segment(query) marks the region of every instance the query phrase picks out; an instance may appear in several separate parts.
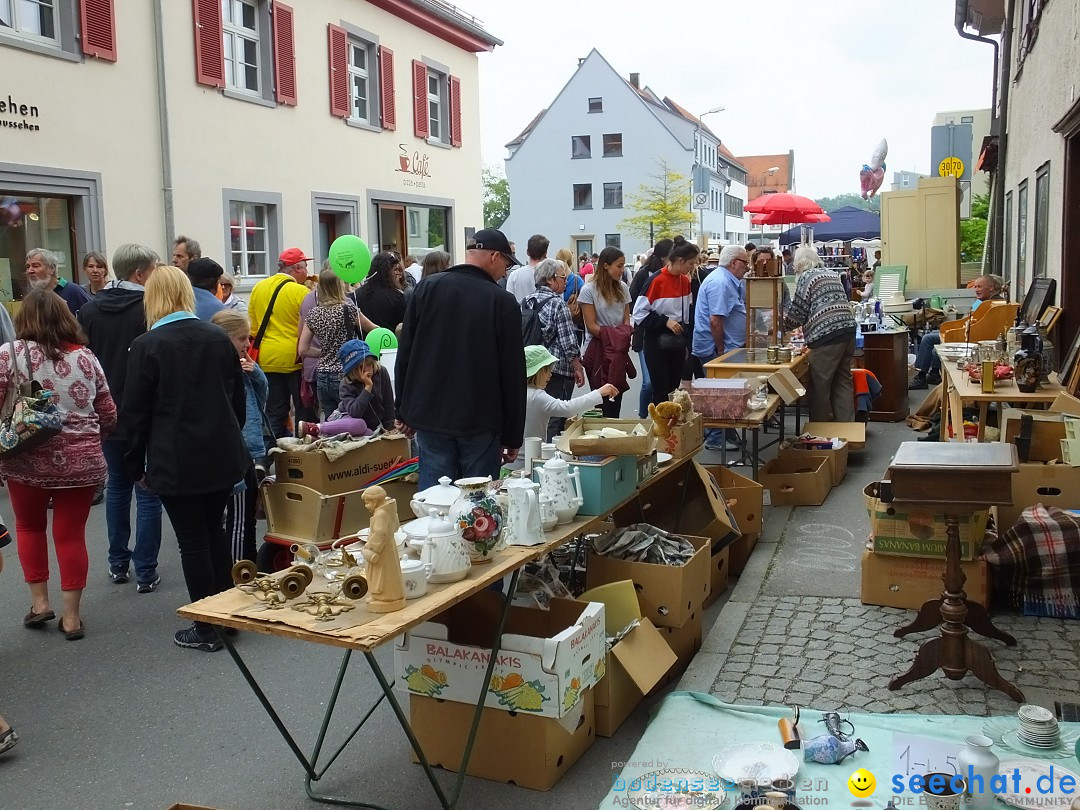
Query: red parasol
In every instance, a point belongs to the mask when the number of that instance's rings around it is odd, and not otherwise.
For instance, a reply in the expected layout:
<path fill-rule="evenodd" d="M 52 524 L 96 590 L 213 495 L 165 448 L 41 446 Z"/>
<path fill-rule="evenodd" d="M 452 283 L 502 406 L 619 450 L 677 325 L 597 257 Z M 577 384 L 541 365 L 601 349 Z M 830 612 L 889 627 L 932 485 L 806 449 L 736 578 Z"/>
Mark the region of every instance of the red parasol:
<path fill-rule="evenodd" d="M 802 196 L 785 192 L 773 194 L 762 195 L 744 206 L 745 211 L 754 214 L 785 214 L 789 216 L 804 216 L 810 214 L 825 214 L 824 210 L 814 201 Z M 787 221 L 803 221 L 790 219 Z"/>
<path fill-rule="evenodd" d="M 751 224 L 755 226 L 776 225 L 791 225 L 803 223 L 822 223 L 831 221 L 830 217 L 826 214 L 817 214 L 793 215 L 782 213 L 760 213 L 754 215 L 751 220 Z"/>

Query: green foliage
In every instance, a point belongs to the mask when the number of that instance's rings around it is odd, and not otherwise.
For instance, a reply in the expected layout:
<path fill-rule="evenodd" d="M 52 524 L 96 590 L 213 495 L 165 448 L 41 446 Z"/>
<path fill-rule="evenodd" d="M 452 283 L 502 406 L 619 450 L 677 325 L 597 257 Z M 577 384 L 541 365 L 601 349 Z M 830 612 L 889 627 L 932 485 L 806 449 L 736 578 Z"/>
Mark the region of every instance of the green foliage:
<path fill-rule="evenodd" d="M 971 208 L 971 215 L 969 219 L 960 221 L 960 245 L 961 261 L 968 262 L 977 262 L 982 260 L 988 223 L 989 207 L 989 195 L 976 195 L 972 197 Z"/>
<path fill-rule="evenodd" d="M 814 200 L 827 212 L 846 206 L 852 206 L 870 211 L 879 212 L 881 207 L 880 197 L 876 195 L 867 200 L 863 199 L 859 193 L 848 193 L 829 197 L 817 198 Z"/>
<path fill-rule="evenodd" d="M 637 193 L 629 196 L 625 203 L 626 208 L 633 213 L 619 223 L 621 229 L 642 239 L 650 239 L 650 229 L 654 239 L 671 238 L 679 234 L 685 234 L 694 221 L 694 214 L 690 209 L 691 198 L 689 178 L 672 170 L 665 160 L 657 160 L 657 173 L 650 175 L 655 184 L 642 184 Z"/>
<path fill-rule="evenodd" d="M 507 178 L 500 170 L 486 166 L 482 171 L 484 228 L 500 228 L 510 214 L 510 192 Z"/>
<path fill-rule="evenodd" d="M 988 219 L 989 215 L 990 198 L 988 194 L 979 195 L 977 194 L 972 197 L 970 213 L 971 217 L 975 218 Z"/>

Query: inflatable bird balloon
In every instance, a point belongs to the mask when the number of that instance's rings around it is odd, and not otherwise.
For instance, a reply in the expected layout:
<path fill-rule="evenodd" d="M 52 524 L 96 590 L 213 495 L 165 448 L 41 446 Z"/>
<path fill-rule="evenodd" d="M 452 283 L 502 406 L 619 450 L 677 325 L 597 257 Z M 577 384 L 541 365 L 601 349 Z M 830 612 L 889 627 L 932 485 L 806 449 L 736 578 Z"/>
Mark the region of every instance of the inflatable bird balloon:
<path fill-rule="evenodd" d="M 863 199 L 874 196 L 883 183 L 885 172 L 885 160 L 888 150 L 887 140 L 882 139 L 875 148 L 869 164 L 864 164 L 860 172 L 861 194 Z"/>

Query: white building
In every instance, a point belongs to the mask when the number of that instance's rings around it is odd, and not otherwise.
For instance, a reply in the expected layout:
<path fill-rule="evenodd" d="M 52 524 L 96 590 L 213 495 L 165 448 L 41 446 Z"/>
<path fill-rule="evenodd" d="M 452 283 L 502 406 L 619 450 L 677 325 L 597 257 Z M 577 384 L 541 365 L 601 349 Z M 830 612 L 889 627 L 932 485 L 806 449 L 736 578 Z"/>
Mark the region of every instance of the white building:
<path fill-rule="evenodd" d="M 501 44 L 474 19 L 447 4 L 428 0 L 309 0 L 289 6 L 275 0 L 144 0 L 116 3 L 105 0 L 61 0 L 49 3 L 0 1 L 0 54 L 6 79 L 0 99 L 0 295 L 20 297 L 24 287 L 23 256 L 28 247 L 46 247 L 61 253 L 64 276 L 78 278 L 79 257 L 93 249 L 110 254 L 121 242 L 142 242 L 170 257 L 172 238 L 180 232 L 201 242 L 204 253 L 240 275 L 242 288 L 275 269 L 282 248 L 298 246 L 320 260 L 337 234 L 357 233 L 375 249 L 422 253 L 437 247 L 461 256 L 468 227 L 482 227 L 482 203 L 477 54 Z"/>
<path fill-rule="evenodd" d="M 542 233 L 551 240 L 551 254 L 560 247 L 570 248 L 575 254 L 599 252 L 606 245 L 620 246 L 629 257 L 648 249 L 648 239 L 626 233 L 620 223 L 633 213 L 627 206 L 642 185 L 655 185 L 660 160 L 685 177 L 688 185 L 698 167 L 702 167 L 699 191 L 703 207 L 694 210 L 694 223 L 686 235 L 696 240 L 703 231 L 711 244 L 743 243 L 749 230 L 749 216 L 742 211 L 747 198 L 746 171 L 707 126 L 667 97 L 662 97 L 640 83 L 638 73 L 625 80 L 595 49 L 579 63 L 577 70 L 552 102 L 507 147 L 506 171 L 511 195 L 511 215 L 502 228 L 521 247 L 533 233 Z"/>
<path fill-rule="evenodd" d="M 918 179 L 929 176 L 912 170 L 903 170 L 893 172 L 893 176 L 890 191 L 899 191 L 918 188 Z"/>

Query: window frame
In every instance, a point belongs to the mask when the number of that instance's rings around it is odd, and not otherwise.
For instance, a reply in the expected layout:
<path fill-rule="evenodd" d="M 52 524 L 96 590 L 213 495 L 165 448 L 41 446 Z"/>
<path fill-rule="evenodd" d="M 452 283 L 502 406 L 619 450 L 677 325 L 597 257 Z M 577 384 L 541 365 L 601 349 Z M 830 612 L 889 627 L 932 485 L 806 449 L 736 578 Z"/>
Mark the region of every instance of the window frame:
<path fill-rule="evenodd" d="M 228 257 L 228 270 L 236 276 L 239 289 L 249 289 L 256 282 L 277 273 L 276 265 L 277 257 L 281 253 L 282 216 L 282 197 L 280 193 L 240 189 L 223 189 L 224 255 Z M 231 212 L 233 204 L 260 206 L 266 207 L 265 227 L 266 235 L 266 273 L 257 275 L 246 273 L 247 259 L 246 240 L 241 239 L 243 261 L 238 271 L 233 263 Z"/>
<path fill-rule="evenodd" d="M 1032 244 L 1032 279 L 1046 278 L 1048 266 L 1047 262 L 1049 242 L 1049 220 L 1050 198 L 1049 183 L 1050 161 L 1047 161 L 1036 170 L 1035 180 L 1033 237 Z"/>
<path fill-rule="evenodd" d="M 221 16 L 222 34 L 223 82 L 222 93 L 227 97 L 276 108 L 278 105 L 274 96 L 274 58 L 273 46 L 274 30 L 271 15 L 271 0 L 228 0 L 230 6 L 234 3 L 254 5 L 256 14 L 256 48 L 259 61 L 255 68 L 259 81 L 259 91 L 254 91 L 229 84 L 229 61 L 226 43 L 236 27 L 225 18 L 224 7 Z"/>
<path fill-rule="evenodd" d="M 588 114 L 603 113 L 603 97 L 590 97 L 587 102 L 587 110 Z"/>
<path fill-rule="evenodd" d="M 1004 207 L 1003 240 L 1003 277 L 1011 284 L 1013 280 L 1012 243 L 1013 209 L 1013 192 L 1009 191 L 1005 195 Z M 1022 294 L 1016 287 L 1012 286 L 1014 299 Z"/>
<path fill-rule="evenodd" d="M 12 26 L 0 27 L 0 45 L 8 45 L 28 51 L 69 61 L 83 61 L 84 57 L 80 45 L 78 9 L 75 0 L 53 0 L 54 20 L 56 35 L 55 40 L 24 32 Z M 10 0 L 13 22 L 15 19 L 17 0 Z"/>
<path fill-rule="evenodd" d="M 592 183 L 574 183 L 572 186 L 572 194 L 573 210 L 593 210 L 592 187 Z M 580 189 L 587 189 L 583 203 L 579 206 L 577 200 Z"/>
<path fill-rule="evenodd" d="M 428 113 L 428 133 L 427 142 L 431 145 L 447 148 L 451 148 L 451 130 L 453 126 L 449 82 L 451 72 L 448 66 L 426 57 L 419 58 L 427 69 L 426 89 L 428 97 L 427 109 Z M 432 122 L 431 111 L 432 95 L 430 91 L 432 76 L 436 77 L 438 90 L 438 107 L 440 115 L 438 121 L 440 132 L 438 137 L 432 135 Z"/>
<path fill-rule="evenodd" d="M 623 184 L 621 181 L 603 182 L 603 209 L 623 209 Z M 609 193 L 613 194 L 617 192 L 618 196 L 618 204 L 609 204 Z"/>
<path fill-rule="evenodd" d="M 606 158 L 609 157 L 623 157 L 623 142 L 622 133 L 608 133 L 602 135 L 602 156 Z M 617 138 L 617 152 L 613 151 L 609 152 L 609 139 L 614 139 Z"/>
<path fill-rule="evenodd" d="M 1028 208 L 1028 182 L 1026 178 L 1018 184 L 1017 193 L 1017 224 L 1016 247 L 1017 254 L 1016 271 L 1017 295 L 1022 297 L 1025 291 L 1027 270 L 1028 246 L 1027 238 Z"/>
<path fill-rule="evenodd" d="M 745 201 L 727 192 L 724 197 L 724 204 L 725 216 L 733 216 L 742 218 L 744 213 L 743 209 Z"/>
<path fill-rule="evenodd" d="M 575 160 L 586 159 L 591 159 L 591 135 L 571 135 L 571 159 Z M 577 147 L 579 143 L 584 146 L 586 154 L 577 154 Z"/>
<path fill-rule="evenodd" d="M 621 250 L 621 233 L 604 234 L 605 247 L 614 247 Z"/>
<path fill-rule="evenodd" d="M 382 128 L 374 122 L 381 122 L 380 98 L 381 94 L 381 74 L 378 58 L 378 42 L 360 36 L 346 26 L 341 26 L 346 28 L 348 36 L 346 42 L 347 52 L 346 69 L 349 80 L 349 117 L 345 120 L 350 124 L 377 130 Z M 364 77 L 367 83 L 367 119 L 356 116 L 355 103 L 354 80 L 360 71 L 353 62 L 354 48 L 364 50 L 367 65 Z"/>

